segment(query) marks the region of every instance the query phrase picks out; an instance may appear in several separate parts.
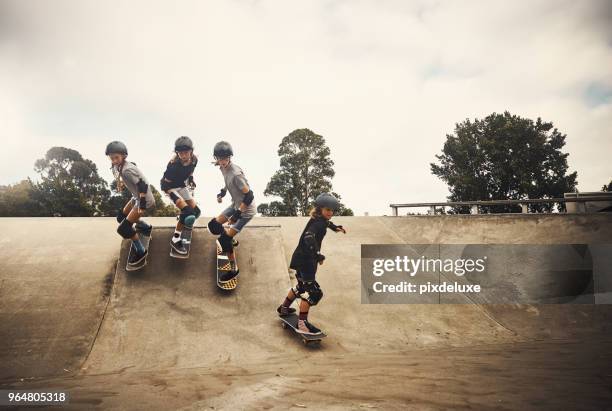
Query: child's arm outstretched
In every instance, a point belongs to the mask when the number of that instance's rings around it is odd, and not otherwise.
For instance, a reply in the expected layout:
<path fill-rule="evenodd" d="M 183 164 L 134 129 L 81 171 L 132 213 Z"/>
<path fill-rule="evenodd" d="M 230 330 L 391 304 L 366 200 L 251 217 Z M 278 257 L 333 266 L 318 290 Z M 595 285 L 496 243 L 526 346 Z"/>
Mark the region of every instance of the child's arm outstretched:
<path fill-rule="evenodd" d="M 335 225 L 333 222 L 329 221 L 328 222 L 328 226 L 332 231 L 337 232 L 341 232 L 345 234 L 346 234 L 346 231 L 342 225 Z"/>

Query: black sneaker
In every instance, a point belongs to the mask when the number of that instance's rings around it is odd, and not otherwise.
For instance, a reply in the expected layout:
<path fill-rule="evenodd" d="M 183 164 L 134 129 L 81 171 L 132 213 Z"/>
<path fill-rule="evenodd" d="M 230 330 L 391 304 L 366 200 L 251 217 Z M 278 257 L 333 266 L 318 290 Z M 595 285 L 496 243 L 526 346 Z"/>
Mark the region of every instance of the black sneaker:
<path fill-rule="evenodd" d="M 285 307 L 285 306 L 281 304 L 277 309 L 278 314 L 282 317 L 284 316 L 288 316 L 295 313 L 296 311 L 296 309 L 291 307 Z"/>
<path fill-rule="evenodd" d="M 310 323 L 306 320 L 298 320 L 298 325 L 296 329 L 297 332 L 303 334 L 314 335 L 321 334 L 321 330 L 316 327 Z"/>
<path fill-rule="evenodd" d="M 187 254 L 187 250 L 181 238 L 179 241 L 174 242 L 174 236 L 171 240 L 171 246 L 173 250 L 177 253 L 182 255 L 186 255 Z"/>
<path fill-rule="evenodd" d="M 225 272 L 219 276 L 219 282 L 224 283 L 228 282 L 237 277 L 239 273 L 239 270 L 233 270 Z"/>
<path fill-rule="evenodd" d="M 148 250 L 145 250 L 144 253 L 143 253 L 139 255 L 138 253 L 134 252 L 130 254 L 130 258 L 128 262 L 129 265 L 134 266 L 141 264 L 145 259 L 148 253 Z"/>

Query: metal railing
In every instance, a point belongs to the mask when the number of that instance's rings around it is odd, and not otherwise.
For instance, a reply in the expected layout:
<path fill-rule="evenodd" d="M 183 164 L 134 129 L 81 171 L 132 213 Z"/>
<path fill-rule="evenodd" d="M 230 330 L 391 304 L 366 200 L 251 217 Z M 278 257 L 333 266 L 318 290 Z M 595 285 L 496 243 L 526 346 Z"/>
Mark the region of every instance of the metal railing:
<path fill-rule="evenodd" d="M 588 202 L 603 201 L 608 202 L 612 202 L 612 193 L 609 195 L 579 197 L 579 192 L 576 197 L 541 199 L 504 200 L 468 201 L 446 202 L 405 203 L 397 204 L 390 204 L 393 216 L 398 216 L 398 212 L 399 208 L 429 207 L 429 213 L 435 215 L 438 207 L 443 209 L 446 207 L 470 207 L 470 214 L 479 214 L 478 206 L 515 205 L 520 205 L 522 213 L 529 213 L 529 204 L 571 203 L 578 203 L 583 205 Z"/>

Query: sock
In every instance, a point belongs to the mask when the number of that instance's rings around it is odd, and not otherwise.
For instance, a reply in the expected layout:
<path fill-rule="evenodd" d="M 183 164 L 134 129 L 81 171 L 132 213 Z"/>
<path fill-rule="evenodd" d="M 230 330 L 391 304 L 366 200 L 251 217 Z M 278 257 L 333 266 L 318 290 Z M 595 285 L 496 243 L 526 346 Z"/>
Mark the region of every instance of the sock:
<path fill-rule="evenodd" d="M 179 241 L 180 241 L 182 232 L 177 230 L 175 230 L 172 240 L 175 244 L 176 243 Z"/>
<path fill-rule="evenodd" d="M 292 300 L 287 297 L 286 297 L 282 305 L 285 307 L 289 307 L 292 303 L 295 300 Z"/>
<path fill-rule="evenodd" d="M 307 320 L 308 312 L 300 312 L 299 315 L 299 320 L 307 321 L 305 320 Z"/>
<path fill-rule="evenodd" d="M 138 254 L 143 254 L 145 251 L 145 249 L 143 245 L 139 239 L 135 239 L 137 240 L 133 240 L 133 245 Z"/>

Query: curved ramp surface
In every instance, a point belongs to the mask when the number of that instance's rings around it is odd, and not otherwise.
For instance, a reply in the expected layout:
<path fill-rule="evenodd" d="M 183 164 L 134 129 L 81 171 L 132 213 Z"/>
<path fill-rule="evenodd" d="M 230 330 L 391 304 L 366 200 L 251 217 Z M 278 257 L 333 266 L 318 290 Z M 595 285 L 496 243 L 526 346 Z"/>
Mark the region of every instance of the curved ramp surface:
<path fill-rule="evenodd" d="M 0 341 L 0 379 L 30 378 L 48 375 L 64 375 L 77 371 L 91 348 L 105 309 L 117 262 L 120 240 L 115 232 L 115 223 L 109 219 L 71 218 L 1 218 L 0 223 Z"/>
<path fill-rule="evenodd" d="M 147 268 L 132 273 L 124 270 L 128 242 L 120 243 L 114 219 L 1 219 L 0 278 L 0 383 L 1 387 L 70 389 L 73 409 L 153 409 L 320 408 L 486 408 L 494 405 L 510 409 L 537 404 L 553 409 L 568 407 L 601 408 L 612 401 L 608 387 L 612 355 L 611 306 L 405 305 L 361 305 L 360 244 L 496 243 L 539 244 L 607 243 L 612 237 L 612 215 L 495 215 L 491 216 L 341 217 L 333 219 L 348 228 L 348 235 L 328 233 L 321 251 L 328 257 L 317 275 L 326 296 L 312 311 L 311 320 L 329 334 L 319 349 L 304 348 L 293 334 L 281 328 L 274 312 L 294 280 L 286 265 L 307 219 L 303 218 L 256 218 L 240 235 L 238 254 L 241 271 L 239 287 L 228 294 L 215 287 L 215 239 L 202 226 L 195 229 L 190 260 L 175 260 L 168 255 L 174 218 L 149 218 L 155 227 Z"/>
<path fill-rule="evenodd" d="M 120 370 L 202 366 L 232 362 L 241 363 L 266 360 L 266 355 L 273 355 L 285 349 L 280 327 L 274 327 L 275 311 L 279 299 L 289 286 L 286 263 L 282 252 L 279 227 L 250 227 L 242 232 L 237 252 L 240 271 L 238 288 L 231 292 L 220 290 L 216 284 L 216 254 L 215 237 L 202 228 L 194 229 L 189 259 L 176 259 L 169 256 L 172 228 L 156 228 L 153 233 L 147 267 L 138 271 L 125 272 L 125 263 L 129 242 L 124 243 L 111 298 L 100 332 L 86 366 L 88 372 L 110 372 Z"/>

